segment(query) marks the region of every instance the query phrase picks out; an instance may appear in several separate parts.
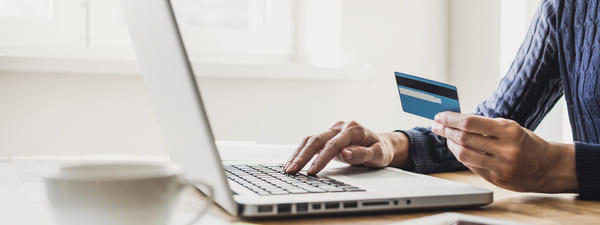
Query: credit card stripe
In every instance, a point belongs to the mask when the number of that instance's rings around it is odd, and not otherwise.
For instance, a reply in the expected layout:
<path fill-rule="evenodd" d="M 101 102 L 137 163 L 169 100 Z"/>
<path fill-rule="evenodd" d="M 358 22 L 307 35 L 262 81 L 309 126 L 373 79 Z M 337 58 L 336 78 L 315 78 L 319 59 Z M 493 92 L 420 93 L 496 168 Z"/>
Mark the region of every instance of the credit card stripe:
<path fill-rule="evenodd" d="M 424 93 L 413 90 L 412 90 L 405 88 L 399 87 L 400 94 L 406 95 L 409 96 L 423 100 L 431 102 L 440 104 L 442 103 L 441 99 Z"/>
<path fill-rule="evenodd" d="M 442 96 L 458 100 L 458 95 L 456 90 L 451 89 L 420 81 L 403 77 L 401 76 L 396 75 L 396 81 L 398 85 L 420 90 L 441 96 Z"/>
<path fill-rule="evenodd" d="M 407 74 L 398 72 L 395 72 L 395 75 L 410 79 L 419 81 L 442 87 L 448 88 L 454 90 L 456 90 L 456 87 L 452 85 L 436 81 L 420 77 Z"/>

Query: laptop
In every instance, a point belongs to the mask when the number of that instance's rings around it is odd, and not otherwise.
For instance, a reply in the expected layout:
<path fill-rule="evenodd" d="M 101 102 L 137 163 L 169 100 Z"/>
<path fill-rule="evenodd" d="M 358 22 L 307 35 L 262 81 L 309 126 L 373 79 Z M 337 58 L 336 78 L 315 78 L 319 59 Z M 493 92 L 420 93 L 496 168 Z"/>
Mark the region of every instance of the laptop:
<path fill-rule="evenodd" d="M 215 202 L 226 211 L 235 216 L 251 218 L 258 217 L 273 217 L 394 210 L 407 210 L 437 208 L 470 207 L 486 205 L 492 202 L 494 196 L 491 191 L 476 187 L 392 168 L 375 169 L 341 164 L 332 164 L 317 176 L 307 176 L 305 172 L 294 175 L 285 174 L 277 163 L 269 164 L 233 164 L 225 163 L 221 160 L 191 65 L 185 49 L 173 9 L 170 0 L 122 0 L 122 5 L 131 40 L 152 101 L 154 110 L 163 139 L 172 161 L 181 164 L 186 170 L 186 178 L 191 181 L 201 181 L 213 186 Z"/>

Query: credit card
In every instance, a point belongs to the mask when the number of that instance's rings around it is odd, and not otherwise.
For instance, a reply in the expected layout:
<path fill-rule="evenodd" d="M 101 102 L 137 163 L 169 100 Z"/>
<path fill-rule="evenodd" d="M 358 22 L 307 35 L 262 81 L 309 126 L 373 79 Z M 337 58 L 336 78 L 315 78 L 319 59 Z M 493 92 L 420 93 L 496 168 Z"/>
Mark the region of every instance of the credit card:
<path fill-rule="evenodd" d="M 403 111 L 412 114 L 433 120 L 436 114 L 445 111 L 460 112 L 460 108 L 457 90 L 455 86 L 427 79 L 399 72 L 395 72 L 395 77 L 402 106 Z"/>

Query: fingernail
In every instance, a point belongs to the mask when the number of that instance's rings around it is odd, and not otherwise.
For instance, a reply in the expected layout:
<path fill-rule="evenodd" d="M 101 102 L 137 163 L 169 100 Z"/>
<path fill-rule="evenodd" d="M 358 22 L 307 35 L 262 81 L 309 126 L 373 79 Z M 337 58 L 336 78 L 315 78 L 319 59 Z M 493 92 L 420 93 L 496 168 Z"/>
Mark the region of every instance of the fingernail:
<path fill-rule="evenodd" d="M 297 165 L 296 163 L 292 163 L 291 166 L 290 164 L 286 170 L 286 173 L 290 173 L 290 172 L 295 170 L 297 166 Z"/>
<path fill-rule="evenodd" d="M 343 149 L 342 155 L 345 160 L 351 160 L 353 159 L 353 155 L 352 151 L 351 151 L 347 149 L 345 149 L 344 151 Z"/>
<path fill-rule="evenodd" d="M 439 132 L 441 129 L 441 124 L 437 123 L 435 123 L 432 127 L 432 131 L 435 133 L 439 133 Z"/>
<path fill-rule="evenodd" d="M 287 162 L 283 165 L 282 170 L 285 172 L 287 168 L 287 167 L 289 164 L 289 162 Z"/>
<path fill-rule="evenodd" d="M 440 113 L 436 114 L 436 116 L 434 118 L 435 121 L 439 121 L 441 118 L 440 114 L 442 113 Z"/>
<path fill-rule="evenodd" d="M 313 163 L 308 170 L 307 173 L 311 174 L 315 174 L 316 173 L 315 169 L 316 171 L 316 164 Z"/>

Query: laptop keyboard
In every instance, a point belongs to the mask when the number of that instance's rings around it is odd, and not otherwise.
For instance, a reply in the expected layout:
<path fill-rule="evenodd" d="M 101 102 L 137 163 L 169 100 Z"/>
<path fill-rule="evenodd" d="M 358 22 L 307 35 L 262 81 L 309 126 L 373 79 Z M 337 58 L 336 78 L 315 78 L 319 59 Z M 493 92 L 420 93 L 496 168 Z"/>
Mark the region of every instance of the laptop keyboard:
<path fill-rule="evenodd" d="M 282 165 L 269 166 L 263 165 L 227 165 L 225 169 L 229 182 L 235 182 L 245 187 L 259 195 L 276 195 L 299 194 L 316 193 L 339 192 L 346 192 L 365 191 L 364 189 L 344 183 L 328 177 L 319 175 L 315 176 L 309 176 L 303 173 L 292 175 L 282 172 Z"/>

